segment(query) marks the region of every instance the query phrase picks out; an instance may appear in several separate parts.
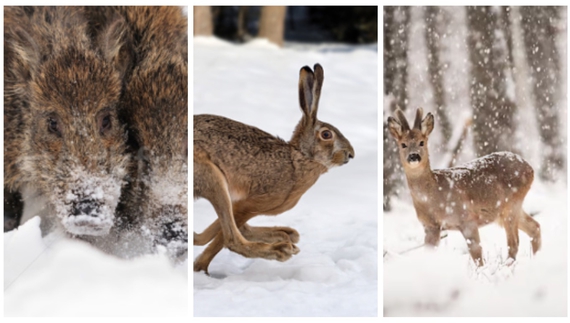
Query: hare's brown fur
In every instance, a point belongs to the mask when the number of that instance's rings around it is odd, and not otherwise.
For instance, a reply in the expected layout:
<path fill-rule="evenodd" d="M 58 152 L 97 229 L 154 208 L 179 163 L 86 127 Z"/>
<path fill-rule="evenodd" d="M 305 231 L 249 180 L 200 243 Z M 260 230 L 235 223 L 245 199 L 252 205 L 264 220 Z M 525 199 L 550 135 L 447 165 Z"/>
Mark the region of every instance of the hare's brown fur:
<path fill-rule="evenodd" d="M 119 122 L 116 108 L 119 98 L 124 67 L 115 55 L 122 46 L 121 21 L 113 21 L 102 29 L 107 41 L 96 49 L 87 34 L 87 22 L 81 9 L 76 7 L 5 7 L 4 131 L 5 137 L 4 180 L 6 189 L 11 192 L 30 192 L 46 198 L 50 213 L 56 213 L 64 225 L 77 215 L 98 217 L 104 214 L 112 219 L 125 174 L 125 168 L 128 157 L 125 153 L 125 141 L 124 130 Z M 73 230 L 66 226 L 67 230 L 74 234 L 104 234 L 109 227 L 95 227 L 83 229 L 83 222 L 73 224 Z M 92 189 L 103 188 L 103 194 L 93 194 Z"/>
<path fill-rule="evenodd" d="M 203 253 L 194 262 L 194 271 L 206 270 L 211 260 L 224 246 L 247 257 L 259 257 L 284 261 L 300 251 L 294 244 L 299 241 L 299 234 L 294 229 L 286 227 L 250 227 L 245 222 L 257 215 L 277 215 L 294 207 L 301 197 L 330 167 L 342 165 L 354 156 L 354 150 L 346 138 L 333 126 L 317 120 L 316 116 L 323 77 L 323 71 L 320 65 L 315 65 L 315 74 L 307 67 L 301 69 L 299 89 L 301 107 L 304 114 L 296 129 L 290 142 L 286 142 L 259 129 L 220 116 L 206 115 L 194 115 L 194 198 L 204 197 L 211 202 L 219 218 L 201 234 L 194 234 L 194 245 L 203 245 L 214 239 Z M 325 130 L 332 137 L 325 140 L 321 137 Z"/>

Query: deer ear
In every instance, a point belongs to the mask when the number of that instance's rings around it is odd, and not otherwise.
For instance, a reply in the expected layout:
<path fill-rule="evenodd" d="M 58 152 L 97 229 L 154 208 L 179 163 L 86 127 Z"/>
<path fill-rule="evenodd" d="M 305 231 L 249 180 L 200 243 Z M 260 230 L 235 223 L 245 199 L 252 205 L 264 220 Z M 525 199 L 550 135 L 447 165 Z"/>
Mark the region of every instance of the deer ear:
<path fill-rule="evenodd" d="M 425 118 L 421 121 L 421 131 L 424 136 L 428 136 L 432 131 L 434 127 L 434 118 L 432 114 L 430 113 L 428 113 Z"/>
<path fill-rule="evenodd" d="M 403 134 L 403 130 L 401 124 L 395 119 L 391 117 L 388 117 L 388 129 L 393 138 L 399 141 L 401 138 Z"/>

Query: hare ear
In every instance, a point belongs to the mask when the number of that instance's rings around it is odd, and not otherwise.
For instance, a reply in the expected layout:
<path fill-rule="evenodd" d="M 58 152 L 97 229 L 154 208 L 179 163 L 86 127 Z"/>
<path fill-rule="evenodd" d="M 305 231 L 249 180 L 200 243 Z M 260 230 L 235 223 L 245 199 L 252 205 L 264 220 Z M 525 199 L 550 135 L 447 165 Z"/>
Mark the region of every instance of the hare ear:
<path fill-rule="evenodd" d="M 314 121 L 318 120 L 317 119 L 318 106 L 322 87 L 324 79 L 324 71 L 321 65 L 317 63 L 314 66 L 314 78 L 315 78 L 312 90 L 313 97 L 313 101 L 311 107 L 311 114 Z"/>
<path fill-rule="evenodd" d="M 115 13 L 108 21 L 110 22 L 107 25 L 97 37 L 97 42 L 101 50 L 104 57 L 107 61 L 111 62 L 123 77 L 129 69 L 134 58 L 134 53 L 132 43 L 132 36 L 128 27 L 125 21 L 119 14 Z"/>
<path fill-rule="evenodd" d="M 423 135 L 428 136 L 432 131 L 434 127 L 434 118 L 432 114 L 430 113 L 428 113 L 421 123 L 421 131 Z"/>
<path fill-rule="evenodd" d="M 299 80 L 299 98 L 300 106 L 303 112 L 304 116 L 307 120 L 311 121 L 313 102 L 313 93 L 314 75 L 312 71 L 308 66 L 304 66 L 300 71 Z"/>

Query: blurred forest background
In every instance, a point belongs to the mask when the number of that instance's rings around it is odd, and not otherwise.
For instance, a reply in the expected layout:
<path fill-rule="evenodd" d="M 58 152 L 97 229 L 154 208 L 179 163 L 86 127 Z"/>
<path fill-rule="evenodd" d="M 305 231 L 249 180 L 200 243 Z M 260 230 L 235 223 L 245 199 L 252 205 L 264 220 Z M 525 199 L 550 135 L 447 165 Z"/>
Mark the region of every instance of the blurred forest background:
<path fill-rule="evenodd" d="M 230 41 L 239 43 L 248 41 L 255 37 L 264 38 L 281 47 L 284 41 L 313 42 L 339 42 L 356 44 L 371 43 L 376 43 L 378 38 L 378 8 L 374 6 L 351 7 L 335 6 L 329 7 L 317 6 L 194 6 L 194 36 L 214 36 Z"/>
<path fill-rule="evenodd" d="M 424 107 L 424 113 L 432 112 L 436 119 L 435 129 L 430 137 L 430 154 L 433 168 L 451 167 L 461 162 L 497 151 L 510 151 L 520 154 L 534 166 L 536 179 L 548 182 L 566 179 L 566 45 L 567 16 L 566 7 L 392 7 L 383 7 L 384 23 L 384 87 L 383 162 L 384 211 L 390 211 L 390 199 L 398 194 L 405 185 L 395 141 L 388 135 L 386 120 L 399 107 L 411 118 L 419 106 Z"/>

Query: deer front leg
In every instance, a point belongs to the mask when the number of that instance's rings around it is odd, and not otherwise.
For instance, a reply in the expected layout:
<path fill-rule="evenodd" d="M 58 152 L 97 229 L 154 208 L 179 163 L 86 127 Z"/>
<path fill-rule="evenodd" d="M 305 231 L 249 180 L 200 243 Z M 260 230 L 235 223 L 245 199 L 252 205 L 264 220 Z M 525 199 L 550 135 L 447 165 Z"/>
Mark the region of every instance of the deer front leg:
<path fill-rule="evenodd" d="M 477 225 L 471 225 L 460 228 L 460 231 L 464 237 L 468 246 L 470 254 L 472 258 L 477 266 L 483 266 L 482 249 L 480 245 L 480 238 Z"/>
<path fill-rule="evenodd" d="M 424 244 L 427 246 L 433 247 L 437 247 L 439 245 L 440 239 L 441 228 L 438 226 L 425 226 L 424 224 L 425 235 Z"/>

